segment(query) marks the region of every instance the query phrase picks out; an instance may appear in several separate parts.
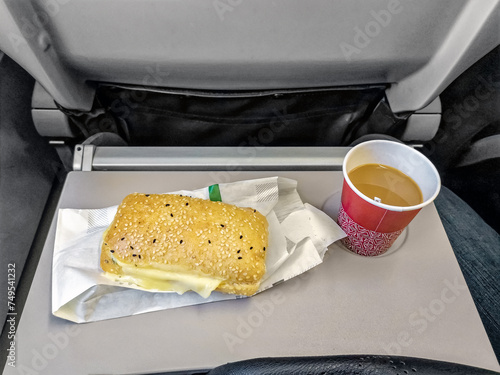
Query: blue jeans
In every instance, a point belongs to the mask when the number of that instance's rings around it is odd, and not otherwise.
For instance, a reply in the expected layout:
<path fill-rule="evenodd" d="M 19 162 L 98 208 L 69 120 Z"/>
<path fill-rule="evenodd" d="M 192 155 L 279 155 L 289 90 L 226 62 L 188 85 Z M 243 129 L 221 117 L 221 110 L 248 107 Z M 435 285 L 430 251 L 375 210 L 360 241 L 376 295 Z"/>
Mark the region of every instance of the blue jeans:
<path fill-rule="evenodd" d="M 463 201 L 447 188 L 443 187 L 435 203 L 437 209 L 466 281 L 474 301 L 498 360 L 500 361 L 500 235 L 483 221 L 479 215 Z"/>

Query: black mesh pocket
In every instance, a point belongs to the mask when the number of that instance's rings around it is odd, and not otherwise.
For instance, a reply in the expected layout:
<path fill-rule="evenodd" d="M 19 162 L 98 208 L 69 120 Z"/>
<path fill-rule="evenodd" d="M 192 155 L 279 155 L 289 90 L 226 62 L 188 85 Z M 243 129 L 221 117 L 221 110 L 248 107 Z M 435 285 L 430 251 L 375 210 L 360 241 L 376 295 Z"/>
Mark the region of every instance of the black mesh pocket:
<path fill-rule="evenodd" d="M 165 92 L 140 88 L 129 88 L 114 86 L 101 86 L 98 90 L 97 100 L 107 114 L 126 127 L 126 137 L 130 145 L 145 146 L 336 146 L 350 143 L 353 139 L 370 131 L 369 119 L 373 112 L 384 100 L 385 87 L 379 86 L 324 90 L 285 92 L 218 93 L 184 92 Z"/>

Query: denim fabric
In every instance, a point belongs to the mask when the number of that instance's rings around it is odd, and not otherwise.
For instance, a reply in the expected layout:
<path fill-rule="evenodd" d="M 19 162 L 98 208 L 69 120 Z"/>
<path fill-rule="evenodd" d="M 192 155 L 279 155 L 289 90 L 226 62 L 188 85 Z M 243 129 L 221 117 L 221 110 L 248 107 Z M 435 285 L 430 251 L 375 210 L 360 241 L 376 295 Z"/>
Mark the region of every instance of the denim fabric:
<path fill-rule="evenodd" d="M 435 203 L 437 209 L 475 303 L 496 355 L 500 362 L 500 235 L 483 221 L 479 215 L 449 189 L 443 187 Z"/>

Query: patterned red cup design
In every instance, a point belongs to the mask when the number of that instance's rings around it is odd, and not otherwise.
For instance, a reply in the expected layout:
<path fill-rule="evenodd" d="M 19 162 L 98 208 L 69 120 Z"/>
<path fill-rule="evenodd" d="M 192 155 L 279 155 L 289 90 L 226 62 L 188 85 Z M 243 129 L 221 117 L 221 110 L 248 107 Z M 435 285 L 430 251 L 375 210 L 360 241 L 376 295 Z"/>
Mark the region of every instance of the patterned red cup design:
<path fill-rule="evenodd" d="M 438 172 L 429 160 L 423 155 L 412 148 L 397 142 L 376 140 L 361 143 L 350 150 L 344 159 L 343 170 L 344 178 L 341 201 L 341 205 L 338 216 L 338 223 L 347 236 L 341 241 L 347 249 L 360 255 L 369 256 L 377 256 L 385 253 L 422 208 L 432 202 L 440 191 L 440 180 Z M 349 171 L 358 166 L 370 163 L 383 164 L 398 169 L 410 177 L 418 184 L 422 192 L 424 202 L 418 205 L 403 207 L 387 205 L 376 201 L 362 194 L 351 182 L 348 175 Z"/>
<path fill-rule="evenodd" d="M 399 230 L 394 232 L 384 233 L 366 229 L 352 220 L 342 207 L 339 209 L 338 222 L 347 235 L 341 242 L 350 250 L 364 256 L 375 256 L 383 254 L 386 252 L 402 232 L 404 230 Z"/>

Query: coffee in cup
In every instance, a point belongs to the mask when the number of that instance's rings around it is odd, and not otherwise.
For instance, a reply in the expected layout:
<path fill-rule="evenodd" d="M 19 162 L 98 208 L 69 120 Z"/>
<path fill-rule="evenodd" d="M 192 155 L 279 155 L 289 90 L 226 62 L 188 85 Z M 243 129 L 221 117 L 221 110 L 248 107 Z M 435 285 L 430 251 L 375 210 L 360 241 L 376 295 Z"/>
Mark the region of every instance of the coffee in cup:
<path fill-rule="evenodd" d="M 373 256 L 384 254 L 421 209 L 432 202 L 438 194 L 441 184 L 439 175 L 435 167 L 424 155 L 412 148 L 401 143 L 383 140 L 375 140 L 362 143 L 352 148 L 347 154 L 344 160 L 343 169 L 344 180 L 341 201 L 341 205 L 338 216 L 338 223 L 347 235 L 342 241 L 348 249 L 360 255 Z"/>

